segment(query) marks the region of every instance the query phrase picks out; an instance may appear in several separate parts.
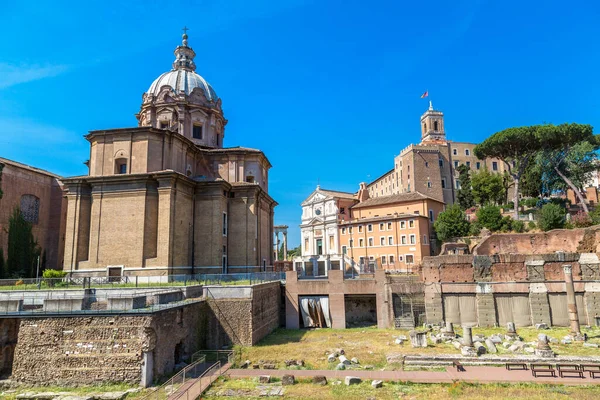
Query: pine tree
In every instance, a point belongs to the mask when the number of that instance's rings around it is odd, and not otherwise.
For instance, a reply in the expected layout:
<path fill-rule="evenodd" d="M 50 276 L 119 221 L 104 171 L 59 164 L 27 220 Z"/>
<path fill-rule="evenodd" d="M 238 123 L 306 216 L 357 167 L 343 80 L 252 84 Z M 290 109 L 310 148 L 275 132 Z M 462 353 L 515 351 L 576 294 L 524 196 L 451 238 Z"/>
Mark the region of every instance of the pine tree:
<path fill-rule="evenodd" d="M 8 239 L 8 250 L 6 266 L 6 275 L 13 277 L 33 277 L 35 274 L 35 261 L 41 252 L 33 237 L 31 224 L 24 219 L 18 207 L 15 207 L 9 220 Z"/>

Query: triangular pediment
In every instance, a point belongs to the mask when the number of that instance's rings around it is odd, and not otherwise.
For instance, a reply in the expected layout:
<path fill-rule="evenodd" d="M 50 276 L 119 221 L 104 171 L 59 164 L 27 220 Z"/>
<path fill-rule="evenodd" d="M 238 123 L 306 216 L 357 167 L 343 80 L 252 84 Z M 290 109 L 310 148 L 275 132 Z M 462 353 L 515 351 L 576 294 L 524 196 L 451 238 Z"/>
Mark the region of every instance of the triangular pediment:
<path fill-rule="evenodd" d="M 320 190 L 315 190 L 302 204 L 302 205 L 306 205 L 317 202 L 320 202 L 326 199 L 331 197 L 319 191 Z"/>
<path fill-rule="evenodd" d="M 301 225 L 304 226 L 321 225 L 323 224 L 323 220 L 320 218 L 314 217 L 316 218 L 312 218 L 311 220 L 304 224 Z"/>

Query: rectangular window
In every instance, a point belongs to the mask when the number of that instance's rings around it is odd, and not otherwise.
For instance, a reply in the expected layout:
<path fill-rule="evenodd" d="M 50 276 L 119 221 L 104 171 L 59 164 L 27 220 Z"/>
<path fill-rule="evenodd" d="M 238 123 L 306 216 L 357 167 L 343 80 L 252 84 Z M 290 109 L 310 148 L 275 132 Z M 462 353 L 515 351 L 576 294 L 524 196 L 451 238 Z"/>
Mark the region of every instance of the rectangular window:
<path fill-rule="evenodd" d="M 407 244 L 406 235 L 402 235 L 401 238 L 401 244 Z"/>
<path fill-rule="evenodd" d="M 345 235 L 346 233 L 346 228 L 342 228 L 341 231 L 342 235 Z"/>
<path fill-rule="evenodd" d="M 480 162 L 476 162 L 476 169 L 479 170 L 480 170 L 481 164 Z"/>
<path fill-rule="evenodd" d="M 394 237 L 390 236 L 388 238 L 388 245 L 393 245 L 393 238 Z"/>
<path fill-rule="evenodd" d="M 414 223 L 415 221 L 414 220 L 410 220 L 409 222 L 409 226 L 410 228 L 414 228 L 415 224 Z"/>
<path fill-rule="evenodd" d="M 227 236 L 228 221 L 227 214 L 228 213 L 223 213 L 223 236 Z"/>
<path fill-rule="evenodd" d="M 428 165 L 428 162 L 425 162 L 425 166 L 427 169 Z"/>
<path fill-rule="evenodd" d="M 194 124 L 193 127 L 193 138 L 196 139 L 202 139 L 202 125 L 198 125 Z"/>
<path fill-rule="evenodd" d="M 406 227 L 406 221 L 401 221 L 400 223 L 400 227 L 401 229 L 405 229 Z"/>
<path fill-rule="evenodd" d="M 161 121 L 160 124 L 160 128 L 163 129 L 167 129 L 169 126 L 169 122 L 167 121 Z"/>
<path fill-rule="evenodd" d="M 384 265 L 386 264 L 386 256 L 381 256 L 381 264 Z"/>
<path fill-rule="evenodd" d="M 389 257 L 389 264 L 393 265 L 394 263 L 394 257 L 395 256 L 391 255 Z"/>
<path fill-rule="evenodd" d="M 446 187 L 446 180 L 447 179 L 443 178 L 442 177 L 441 184 L 442 189 L 445 189 Z"/>
<path fill-rule="evenodd" d="M 493 171 L 497 171 L 498 170 L 498 166 L 497 162 L 492 162 L 492 167 Z"/>
<path fill-rule="evenodd" d="M 399 256 L 398 257 L 398 261 L 401 262 L 403 261 L 403 256 L 401 255 Z"/>
<path fill-rule="evenodd" d="M 469 149 L 465 149 L 465 154 L 466 156 L 470 156 L 470 150 Z"/>
<path fill-rule="evenodd" d="M 427 235 L 424 234 L 423 237 L 423 244 L 427 245 L 426 244 L 428 243 L 427 239 Z"/>
<path fill-rule="evenodd" d="M 361 225 L 359 225 L 358 230 L 359 233 L 362 233 L 363 231 L 363 226 Z"/>
<path fill-rule="evenodd" d="M 429 210 L 429 218 L 431 222 L 434 222 L 434 214 L 433 210 Z"/>
<path fill-rule="evenodd" d="M 352 249 L 353 245 L 353 239 L 350 239 L 349 241 L 349 245 Z"/>
<path fill-rule="evenodd" d="M 457 178 L 455 181 L 455 187 L 456 189 L 460 189 L 460 182 Z"/>
<path fill-rule="evenodd" d="M 406 264 L 413 264 L 414 262 L 414 256 L 412 255 L 407 255 L 405 256 Z"/>
<path fill-rule="evenodd" d="M 387 228 L 388 230 L 392 230 L 392 223 L 390 222 L 387 223 Z"/>
<path fill-rule="evenodd" d="M 367 225 L 368 232 L 372 232 L 373 230 L 373 226 L 372 224 L 368 224 L 368 227 Z"/>
<path fill-rule="evenodd" d="M 330 236 L 329 237 L 329 248 L 332 249 L 334 248 L 334 236 L 332 235 Z"/>
<path fill-rule="evenodd" d="M 308 252 L 309 240 L 308 238 L 305 238 L 304 246 L 305 252 Z"/>
<path fill-rule="evenodd" d="M 470 168 L 470 163 L 468 160 L 466 163 L 466 166 Z"/>
<path fill-rule="evenodd" d="M 453 149 L 453 155 L 457 155 L 457 149 Z"/>
<path fill-rule="evenodd" d="M 380 231 L 384 231 L 385 225 L 384 223 L 380 223 L 379 225 L 379 229 Z"/>
<path fill-rule="evenodd" d="M 342 246 L 342 254 L 345 254 L 343 255 L 347 254 L 347 248 L 346 246 Z"/>
<path fill-rule="evenodd" d="M 351 227 L 348 228 L 348 233 L 351 234 L 353 233 L 353 228 Z"/>
<path fill-rule="evenodd" d="M 454 167 L 457 168 L 459 167 L 459 161 L 454 161 Z"/>
<path fill-rule="evenodd" d="M 119 167 L 119 174 L 126 174 L 127 172 L 127 164 L 120 164 Z"/>
<path fill-rule="evenodd" d="M 371 247 L 374 245 L 374 241 L 373 238 L 368 238 L 368 246 Z"/>
<path fill-rule="evenodd" d="M 432 184 L 429 180 L 427 183 L 427 187 L 430 188 L 432 187 Z"/>
<path fill-rule="evenodd" d="M 411 234 L 410 237 L 410 244 L 416 244 L 416 236 L 413 234 Z"/>
<path fill-rule="evenodd" d="M 439 166 L 442 167 L 444 166 L 443 158 L 442 160 L 440 157 L 439 162 Z"/>
<path fill-rule="evenodd" d="M 342 207 L 340 209 L 340 214 L 344 215 L 345 213 L 345 209 L 346 208 Z"/>
<path fill-rule="evenodd" d="M 383 246 L 385 245 L 385 237 L 380 237 L 380 245 Z"/>
<path fill-rule="evenodd" d="M 364 241 L 361 237 L 359 240 L 359 247 L 364 247 Z"/>

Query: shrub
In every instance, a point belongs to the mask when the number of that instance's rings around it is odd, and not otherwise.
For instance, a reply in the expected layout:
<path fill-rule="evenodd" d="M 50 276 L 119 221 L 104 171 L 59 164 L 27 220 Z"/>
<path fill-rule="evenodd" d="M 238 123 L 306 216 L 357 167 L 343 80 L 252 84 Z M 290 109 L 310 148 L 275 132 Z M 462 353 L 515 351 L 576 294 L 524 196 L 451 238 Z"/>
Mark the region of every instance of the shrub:
<path fill-rule="evenodd" d="M 469 232 L 470 224 L 465 215 L 458 204 L 454 204 L 439 215 L 434 224 L 434 229 L 439 240 L 443 242 L 455 237 L 461 237 L 467 235 Z"/>
<path fill-rule="evenodd" d="M 528 230 L 532 230 L 536 229 L 536 223 L 533 221 L 529 221 L 528 224 Z"/>
<path fill-rule="evenodd" d="M 515 232 L 519 233 L 523 233 L 525 229 L 525 223 L 522 221 L 518 221 L 512 221 L 512 230 Z"/>
<path fill-rule="evenodd" d="M 506 216 L 502 218 L 501 222 L 500 231 L 503 232 L 510 232 L 512 229 L 512 225 L 513 221 L 511 217 L 510 216 Z"/>
<path fill-rule="evenodd" d="M 500 212 L 499 207 L 495 206 L 484 206 L 477 211 L 477 220 L 481 226 L 486 228 L 493 232 L 497 231 L 501 229 L 503 225 L 503 218 Z"/>
<path fill-rule="evenodd" d="M 590 217 L 593 225 L 600 224 L 600 206 L 596 206 L 596 208 L 592 211 L 589 214 Z"/>
<path fill-rule="evenodd" d="M 506 210 L 510 210 L 514 209 L 514 203 L 515 202 L 511 201 L 505 204 L 501 205 L 501 209 L 502 208 Z"/>
<path fill-rule="evenodd" d="M 537 206 L 538 202 L 539 199 L 535 198 L 527 198 L 522 201 L 524 206 L 528 208 L 534 208 Z"/>
<path fill-rule="evenodd" d="M 573 216 L 572 215 L 571 221 L 574 227 L 577 228 L 583 228 L 588 227 L 592 225 L 592 219 L 589 214 L 586 213 L 582 211 L 579 211 L 578 213 Z"/>
<path fill-rule="evenodd" d="M 477 221 L 475 221 L 471 223 L 469 231 L 469 236 L 477 236 L 480 234 L 481 230 L 481 224 Z"/>
<path fill-rule="evenodd" d="M 539 228 L 543 231 L 548 231 L 554 229 L 558 229 L 564 227 L 565 223 L 565 219 L 566 213 L 565 209 L 557 204 L 549 203 L 546 204 L 540 209 L 538 219 L 538 224 Z"/>
<path fill-rule="evenodd" d="M 45 269 L 42 274 L 43 278 L 53 279 L 58 278 L 62 278 L 66 276 L 68 272 L 58 270 L 50 269 Z"/>

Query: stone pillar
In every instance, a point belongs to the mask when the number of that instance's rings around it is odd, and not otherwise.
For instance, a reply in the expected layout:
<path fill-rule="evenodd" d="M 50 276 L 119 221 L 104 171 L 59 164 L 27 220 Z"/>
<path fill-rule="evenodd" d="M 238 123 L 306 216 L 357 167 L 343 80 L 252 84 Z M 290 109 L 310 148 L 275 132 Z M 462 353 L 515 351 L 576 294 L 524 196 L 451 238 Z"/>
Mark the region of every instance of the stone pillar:
<path fill-rule="evenodd" d="M 444 320 L 443 309 L 442 291 L 442 287 L 440 283 L 433 283 L 426 285 L 424 290 L 425 294 L 425 302 L 426 322 L 429 324 L 435 324 L 440 323 Z"/>
<path fill-rule="evenodd" d="M 516 327 L 515 326 L 514 322 L 508 322 L 507 325 L 507 329 L 506 336 L 513 337 L 511 338 L 517 337 Z"/>
<path fill-rule="evenodd" d="M 546 334 L 539 334 L 538 337 L 538 341 L 537 346 L 535 350 L 535 355 L 539 357 L 554 357 L 554 353 L 551 349 L 548 342 L 548 338 Z"/>
<path fill-rule="evenodd" d="M 275 233 L 276 240 L 275 241 L 276 245 L 275 256 L 275 261 L 278 261 L 279 245 L 279 233 L 277 230 Z"/>
<path fill-rule="evenodd" d="M 572 272 L 572 265 L 564 265 L 563 267 L 565 278 L 566 289 L 567 295 L 567 305 L 570 323 L 571 332 L 574 337 L 581 336 L 577 308 L 573 279 Z"/>
<path fill-rule="evenodd" d="M 284 261 L 287 260 L 287 250 L 288 252 L 287 243 L 287 231 L 284 231 L 283 234 L 283 259 Z"/>
<path fill-rule="evenodd" d="M 472 327 L 468 326 L 464 326 L 463 329 L 463 335 L 462 342 L 463 346 L 469 347 L 473 347 L 472 331 Z"/>
<path fill-rule="evenodd" d="M 548 296 L 548 290 L 546 284 L 542 282 L 538 282 L 536 283 L 531 283 L 529 290 L 529 300 L 531 312 L 532 324 L 533 325 L 540 323 L 546 323 L 549 327 L 551 324 L 550 308 Z"/>
<path fill-rule="evenodd" d="M 146 388 L 152 385 L 153 379 L 153 354 L 152 350 L 147 352 L 143 352 L 143 360 L 141 368 L 141 377 L 140 386 Z"/>

